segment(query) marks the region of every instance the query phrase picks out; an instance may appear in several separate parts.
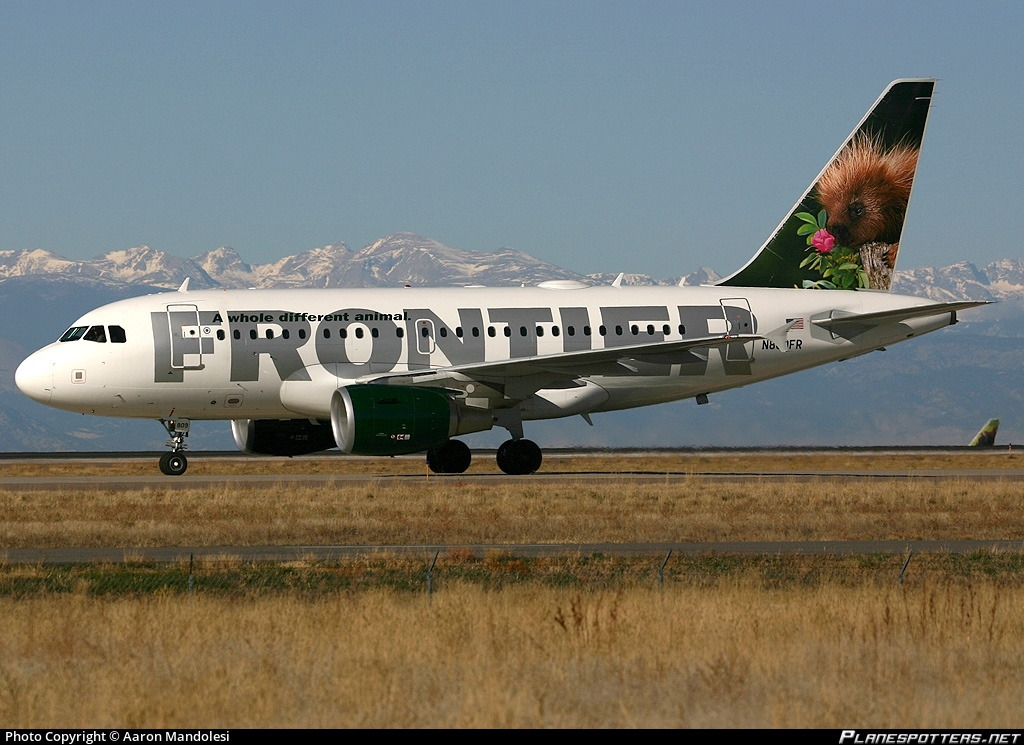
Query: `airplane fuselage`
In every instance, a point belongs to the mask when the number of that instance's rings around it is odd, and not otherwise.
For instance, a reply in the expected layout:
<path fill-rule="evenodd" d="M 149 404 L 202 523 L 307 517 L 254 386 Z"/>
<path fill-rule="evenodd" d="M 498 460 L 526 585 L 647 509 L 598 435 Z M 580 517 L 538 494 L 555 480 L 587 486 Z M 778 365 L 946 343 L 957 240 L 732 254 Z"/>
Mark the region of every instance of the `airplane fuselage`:
<path fill-rule="evenodd" d="M 42 403 L 71 411 L 125 417 L 213 419 L 329 417 L 331 394 L 340 387 L 359 381 L 401 382 L 404 372 L 423 380 L 432 371 L 490 362 L 552 359 L 567 353 L 717 336 L 758 336 L 687 353 L 624 355 L 628 360 L 600 364 L 566 386 L 561 372 L 556 385 L 548 389 L 534 374 L 522 380 L 533 390 L 516 390 L 517 374 L 502 375 L 500 384 L 448 375 L 443 387 L 456 392 L 466 405 L 499 409 L 518 405 L 524 420 L 616 410 L 687 398 L 728 389 L 861 354 L 950 324 L 952 313 L 875 326 L 847 338 L 813 323 L 837 315 L 868 313 L 924 304 L 922 299 L 884 293 L 714 287 L 578 287 L 555 282 L 551 287 L 499 288 L 207 291 L 173 292 L 123 300 L 89 312 L 71 326 L 85 331 L 76 340 L 52 342 L 27 360 L 19 371 L 19 385 Z M 103 341 L 88 340 L 88 330 L 103 327 Z M 124 341 L 115 341 L 111 327 L 122 328 Z M 768 338 L 775 328 L 785 333 Z"/>

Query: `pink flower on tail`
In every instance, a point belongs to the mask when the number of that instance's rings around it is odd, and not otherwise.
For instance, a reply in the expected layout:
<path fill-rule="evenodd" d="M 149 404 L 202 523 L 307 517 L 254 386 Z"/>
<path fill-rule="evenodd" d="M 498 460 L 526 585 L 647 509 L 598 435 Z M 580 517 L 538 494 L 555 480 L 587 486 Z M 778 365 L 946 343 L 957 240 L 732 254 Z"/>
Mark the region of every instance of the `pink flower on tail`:
<path fill-rule="evenodd" d="M 835 244 L 835 237 L 825 229 L 820 229 L 813 235 L 812 244 L 817 252 L 821 254 L 831 253 Z"/>

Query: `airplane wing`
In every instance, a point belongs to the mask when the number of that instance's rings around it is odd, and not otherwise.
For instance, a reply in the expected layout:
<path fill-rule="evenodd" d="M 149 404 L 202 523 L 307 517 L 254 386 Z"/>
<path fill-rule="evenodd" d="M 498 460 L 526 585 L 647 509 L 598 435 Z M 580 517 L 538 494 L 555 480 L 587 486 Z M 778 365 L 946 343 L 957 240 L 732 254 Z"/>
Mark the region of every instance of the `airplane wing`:
<path fill-rule="evenodd" d="M 811 323 L 834 332 L 838 332 L 844 329 L 862 329 L 915 318 L 939 315 L 945 313 L 954 313 L 960 310 L 990 304 L 992 301 L 957 301 L 959 302 L 938 303 L 867 313 L 852 314 L 823 318 L 811 318 Z"/>
<path fill-rule="evenodd" d="M 687 362 L 691 351 L 762 339 L 761 335 L 744 334 L 740 335 L 721 335 L 682 340 L 620 346 L 489 362 L 470 363 L 431 369 L 407 371 L 365 376 L 360 382 L 369 383 L 435 383 L 448 379 L 473 379 L 483 381 L 497 381 L 534 376 L 539 379 L 564 378 L 573 379 L 586 376 L 633 370 L 630 361 L 667 364 Z"/>

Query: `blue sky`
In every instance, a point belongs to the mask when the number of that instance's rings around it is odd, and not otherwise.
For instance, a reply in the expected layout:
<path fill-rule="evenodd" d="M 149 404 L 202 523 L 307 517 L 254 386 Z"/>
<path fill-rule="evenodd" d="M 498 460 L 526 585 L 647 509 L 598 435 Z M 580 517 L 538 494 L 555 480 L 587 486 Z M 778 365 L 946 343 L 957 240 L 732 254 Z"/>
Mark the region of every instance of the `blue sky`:
<path fill-rule="evenodd" d="M 508 246 L 578 272 L 638 272 L 670 278 L 706 265 L 727 274 L 748 260 L 892 78 L 936 76 L 939 80 L 900 256 L 902 268 L 1024 257 L 1015 229 L 1021 221 L 1024 105 L 1024 3 L 863 2 L 859 3 L 639 2 L 28 2 L 0 0 L 0 250 L 42 248 L 76 259 L 143 244 L 186 258 L 228 244 L 254 264 L 339 241 L 354 249 L 393 232 L 412 231 L 457 248 L 489 251 Z"/>

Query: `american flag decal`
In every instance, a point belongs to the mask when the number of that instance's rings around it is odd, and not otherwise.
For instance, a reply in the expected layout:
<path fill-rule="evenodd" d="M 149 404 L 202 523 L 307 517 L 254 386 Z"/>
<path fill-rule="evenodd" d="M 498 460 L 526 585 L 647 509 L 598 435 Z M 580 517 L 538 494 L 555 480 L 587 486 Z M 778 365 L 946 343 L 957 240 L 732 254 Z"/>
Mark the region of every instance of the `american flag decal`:
<path fill-rule="evenodd" d="M 804 318 L 800 317 L 801 318 L 787 318 L 786 321 L 787 324 L 793 321 L 793 325 L 791 326 L 791 330 L 800 330 L 804 329 Z"/>

